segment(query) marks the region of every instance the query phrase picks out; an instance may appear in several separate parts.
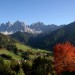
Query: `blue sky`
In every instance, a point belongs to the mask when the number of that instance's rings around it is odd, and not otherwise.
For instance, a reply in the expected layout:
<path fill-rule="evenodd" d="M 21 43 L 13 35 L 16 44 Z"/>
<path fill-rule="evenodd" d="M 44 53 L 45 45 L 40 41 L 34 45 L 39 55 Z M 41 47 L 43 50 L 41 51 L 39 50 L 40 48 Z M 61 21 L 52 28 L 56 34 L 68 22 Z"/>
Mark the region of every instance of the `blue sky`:
<path fill-rule="evenodd" d="M 4 23 L 8 21 L 12 22 L 12 23 L 16 21 L 17 20 L 23 21 L 27 24 L 29 24 L 40 21 L 45 23 L 46 24 L 56 24 L 58 25 L 63 24 L 67 24 L 73 21 L 75 21 L 75 0 L 0 0 L 0 23 L 1 23 L 5 22 Z"/>

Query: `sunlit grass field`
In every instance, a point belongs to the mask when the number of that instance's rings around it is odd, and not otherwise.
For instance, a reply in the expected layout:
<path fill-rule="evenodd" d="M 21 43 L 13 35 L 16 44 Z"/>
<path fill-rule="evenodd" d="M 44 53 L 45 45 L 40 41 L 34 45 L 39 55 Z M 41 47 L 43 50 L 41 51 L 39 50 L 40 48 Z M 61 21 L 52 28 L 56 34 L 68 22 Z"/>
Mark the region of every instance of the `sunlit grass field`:
<path fill-rule="evenodd" d="M 32 48 L 23 44 L 17 43 L 16 42 L 16 47 L 17 45 L 18 50 L 22 50 L 24 52 L 28 52 L 28 51 L 32 53 L 30 54 L 29 55 L 29 60 L 27 60 L 27 64 L 28 62 L 31 66 L 33 61 L 36 57 L 37 59 L 37 54 L 39 54 L 43 57 L 44 54 L 46 53 L 50 53 L 50 51 L 43 50 L 39 49 Z M 14 52 L 4 49 L 0 49 L 0 54 L 3 54 L 11 56 L 14 60 L 21 60 L 24 59 L 20 56 L 22 55 L 16 54 Z M 53 55 L 51 53 L 49 57 L 46 57 L 46 59 L 48 59 L 52 61 L 54 61 Z M 24 75 L 24 73 L 21 67 L 19 74 L 17 75 Z M 10 64 L 10 60 L 4 59 L 4 60 L 6 64 Z"/>

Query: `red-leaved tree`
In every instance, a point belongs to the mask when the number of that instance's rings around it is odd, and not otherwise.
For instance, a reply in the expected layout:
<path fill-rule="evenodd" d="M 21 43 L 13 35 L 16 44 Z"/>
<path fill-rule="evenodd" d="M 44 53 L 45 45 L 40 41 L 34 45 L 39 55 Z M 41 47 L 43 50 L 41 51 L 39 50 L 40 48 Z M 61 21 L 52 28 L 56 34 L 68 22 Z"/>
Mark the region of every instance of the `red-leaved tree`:
<path fill-rule="evenodd" d="M 62 72 L 67 71 L 71 72 L 75 71 L 75 47 L 69 42 L 65 42 L 67 43 L 60 44 L 56 44 L 54 48 L 54 57 L 55 65 L 55 69 L 58 75 L 60 75 Z"/>

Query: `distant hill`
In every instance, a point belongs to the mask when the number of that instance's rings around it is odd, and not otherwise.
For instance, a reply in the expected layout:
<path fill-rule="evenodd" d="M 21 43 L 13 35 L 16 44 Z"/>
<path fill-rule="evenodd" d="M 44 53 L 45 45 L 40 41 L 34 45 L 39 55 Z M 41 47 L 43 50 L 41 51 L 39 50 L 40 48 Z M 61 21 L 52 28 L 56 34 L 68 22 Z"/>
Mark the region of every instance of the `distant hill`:
<path fill-rule="evenodd" d="M 69 41 L 73 44 L 75 45 L 75 22 L 73 22 L 69 24 L 57 30 L 56 30 L 50 34 L 44 35 L 45 36 L 41 35 L 35 38 L 31 39 L 30 38 L 29 44 L 34 47 L 39 48 L 48 49 L 49 50 L 53 49 L 53 48 L 55 44 L 64 42 Z"/>
<path fill-rule="evenodd" d="M 3 35 L 1 32 L 0 34 L 0 42 L 3 41 L 1 42 L 11 43 L 15 43 L 15 40 L 6 35 Z"/>
<path fill-rule="evenodd" d="M 21 32 L 19 31 L 15 33 L 10 35 L 10 37 L 15 39 L 19 41 L 20 42 L 25 43 L 23 44 L 27 44 L 30 38 L 37 36 L 36 35 L 29 33 L 25 32 Z"/>
<path fill-rule="evenodd" d="M 10 50 L 10 47 L 12 51 L 12 47 L 15 47 L 15 43 L 16 41 L 8 36 L 6 35 L 4 35 L 0 33 L 0 49 L 4 48 Z"/>

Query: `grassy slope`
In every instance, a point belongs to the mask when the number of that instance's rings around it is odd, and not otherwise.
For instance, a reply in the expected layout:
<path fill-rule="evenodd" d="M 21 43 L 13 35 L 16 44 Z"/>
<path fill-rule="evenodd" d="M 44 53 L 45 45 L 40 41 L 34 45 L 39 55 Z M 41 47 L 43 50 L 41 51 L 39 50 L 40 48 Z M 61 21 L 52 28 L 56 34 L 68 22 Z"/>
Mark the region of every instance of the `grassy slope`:
<path fill-rule="evenodd" d="M 22 45 L 24 44 L 16 43 L 16 45 L 18 48 L 19 49 L 26 50 L 24 51 L 33 50 L 31 51 L 35 53 L 40 52 L 49 52 L 44 50 L 39 49 L 35 49 L 28 46 Z"/>
<path fill-rule="evenodd" d="M 22 44 L 18 43 L 16 43 L 17 48 L 22 50 L 25 51 L 29 51 L 33 53 L 29 55 L 29 59 L 31 60 L 26 61 L 31 65 L 32 64 L 32 60 L 33 60 L 37 57 L 37 53 L 40 53 L 41 57 L 42 56 L 46 53 L 50 51 L 47 51 L 39 49 L 35 49 Z M 3 49 L 1 49 L 0 52 L 0 54 L 5 54 L 10 56 L 14 59 L 17 60 L 21 60 L 23 58 L 19 55 L 17 55 L 10 51 Z M 46 58 L 48 59 L 54 61 L 54 59 L 52 55 L 48 57 Z"/>
<path fill-rule="evenodd" d="M 39 49 L 35 49 L 25 45 L 18 43 L 16 43 L 16 45 L 18 49 L 22 49 L 24 51 L 29 51 L 33 53 L 35 55 L 28 55 L 32 58 L 30 59 L 34 59 L 36 57 L 36 53 L 40 53 L 41 55 L 49 52 L 49 51 Z M 53 55 L 51 54 L 50 53 L 51 57 L 50 55 L 51 60 L 53 60 Z"/>
<path fill-rule="evenodd" d="M 1 49 L 0 52 L 0 54 L 5 54 L 11 56 L 12 56 L 12 58 L 16 60 L 20 60 L 21 58 L 21 57 L 17 55 L 12 52 L 5 49 Z"/>
<path fill-rule="evenodd" d="M 41 55 L 50 51 L 47 51 L 39 49 L 35 49 L 25 45 L 18 43 L 16 43 L 17 48 L 22 50 L 25 51 L 29 51 L 33 53 L 33 55 L 29 55 L 30 59 L 33 60 L 36 56 L 37 58 L 36 53 L 40 53 Z M 17 60 L 21 60 L 21 56 L 17 55 L 10 51 L 3 49 L 1 49 L 0 52 L 0 54 L 4 54 L 12 56 L 12 58 Z M 53 56 L 50 56 L 51 61 L 53 58 Z"/>
<path fill-rule="evenodd" d="M 17 48 L 22 50 L 25 51 L 30 51 L 34 54 L 29 55 L 30 60 L 27 60 L 27 61 L 31 66 L 32 64 L 32 60 L 36 58 L 37 57 L 36 53 L 40 53 L 41 55 L 50 51 L 47 51 L 39 49 L 35 49 L 22 44 L 18 43 L 16 43 Z M 21 60 L 23 58 L 21 56 L 17 55 L 10 51 L 3 49 L 1 49 L 0 52 L 0 54 L 4 54 L 12 56 L 13 59 L 17 60 Z M 19 75 L 24 75 L 23 70 L 21 68 Z M 49 59 L 53 61 L 53 56 L 50 56 L 46 59 Z M 9 60 L 5 60 L 5 62 L 9 64 L 11 62 Z"/>

